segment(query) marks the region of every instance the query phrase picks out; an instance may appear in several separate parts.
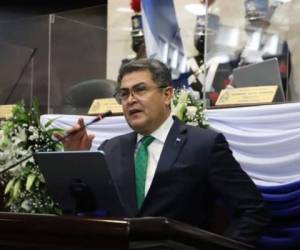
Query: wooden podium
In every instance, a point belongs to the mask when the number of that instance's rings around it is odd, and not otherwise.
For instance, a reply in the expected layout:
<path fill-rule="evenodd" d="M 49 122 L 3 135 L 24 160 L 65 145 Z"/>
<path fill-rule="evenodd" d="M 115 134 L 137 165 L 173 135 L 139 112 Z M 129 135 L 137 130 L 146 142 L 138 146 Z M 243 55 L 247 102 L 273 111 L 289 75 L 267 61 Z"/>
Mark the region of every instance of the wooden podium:
<path fill-rule="evenodd" d="M 0 249 L 11 250 L 25 250 L 29 249 L 34 250 L 38 249 L 43 250 L 53 249 L 58 250 L 84 249 L 89 250 L 99 249 L 113 250 L 126 249 L 161 250 L 170 249 L 191 250 L 195 249 L 216 250 L 226 249 L 247 250 L 254 249 L 253 247 L 182 223 L 162 217 L 148 218 L 101 219 L 86 217 L 39 215 L 26 214 L 0 213 Z"/>

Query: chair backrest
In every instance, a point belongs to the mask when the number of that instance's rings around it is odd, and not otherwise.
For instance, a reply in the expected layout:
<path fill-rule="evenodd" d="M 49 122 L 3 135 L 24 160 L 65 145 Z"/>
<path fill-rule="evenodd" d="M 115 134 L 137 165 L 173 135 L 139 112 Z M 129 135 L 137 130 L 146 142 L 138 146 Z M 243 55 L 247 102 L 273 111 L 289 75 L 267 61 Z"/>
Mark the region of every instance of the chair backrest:
<path fill-rule="evenodd" d="M 71 87 L 67 93 L 63 100 L 62 106 L 62 112 L 68 114 L 87 114 L 88 110 L 94 99 L 105 98 L 109 98 L 113 97 L 113 95 L 117 87 L 117 82 L 111 80 L 105 79 L 90 79 L 92 80 L 87 80 L 79 83 Z"/>

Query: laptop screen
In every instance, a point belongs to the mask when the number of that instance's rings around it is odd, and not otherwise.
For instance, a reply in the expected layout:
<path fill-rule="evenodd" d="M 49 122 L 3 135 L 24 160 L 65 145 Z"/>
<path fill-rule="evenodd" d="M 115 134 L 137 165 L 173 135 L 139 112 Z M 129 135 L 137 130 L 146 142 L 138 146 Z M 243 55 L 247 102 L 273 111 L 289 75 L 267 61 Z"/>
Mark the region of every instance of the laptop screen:
<path fill-rule="evenodd" d="M 278 89 L 274 98 L 274 102 L 284 102 L 285 100 L 282 84 L 282 81 L 279 69 L 279 66 L 277 58 L 272 58 L 262 62 L 241 67 L 237 68 L 233 70 L 233 85 L 238 88 L 243 87 L 258 86 L 277 85 Z"/>
<path fill-rule="evenodd" d="M 89 151 L 67 151 L 63 152 L 38 152 L 33 155 L 45 179 L 49 193 L 53 200 L 59 204 L 64 213 L 70 213 L 74 214 L 83 213 L 96 213 L 105 216 L 124 216 L 124 211 L 117 187 L 113 181 L 105 160 L 104 153 L 100 151 L 93 152 Z"/>

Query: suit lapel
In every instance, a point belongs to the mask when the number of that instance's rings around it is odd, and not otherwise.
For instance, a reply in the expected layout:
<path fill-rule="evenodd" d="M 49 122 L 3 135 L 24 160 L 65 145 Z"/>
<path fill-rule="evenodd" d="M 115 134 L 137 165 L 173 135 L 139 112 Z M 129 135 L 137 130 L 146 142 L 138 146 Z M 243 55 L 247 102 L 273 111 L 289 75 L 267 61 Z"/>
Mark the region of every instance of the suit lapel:
<path fill-rule="evenodd" d="M 168 135 L 163 148 L 158 164 L 156 172 L 157 173 L 165 172 L 169 170 L 174 162 L 175 162 L 182 148 L 186 141 L 186 126 L 182 124 L 175 118 L 174 123 Z"/>
<path fill-rule="evenodd" d="M 137 211 L 137 205 L 135 191 L 135 181 L 134 158 L 134 154 L 136 142 L 136 133 L 131 133 L 126 139 L 121 141 L 121 150 L 122 154 L 121 161 L 122 175 L 120 179 L 120 192 L 124 203 L 127 209 L 128 216 L 132 217 L 136 215 Z"/>
<path fill-rule="evenodd" d="M 158 183 L 159 179 L 159 175 L 168 172 L 178 157 L 186 141 L 186 130 L 187 130 L 186 126 L 180 123 L 177 119 L 178 118 L 174 118 L 174 123 L 172 127 L 171 128 L 166 140 L 162 151 L 152 183 L 148 193 L 146 197 L 146 200 L 150 199 L 152 195 L 153 191 Z"/>

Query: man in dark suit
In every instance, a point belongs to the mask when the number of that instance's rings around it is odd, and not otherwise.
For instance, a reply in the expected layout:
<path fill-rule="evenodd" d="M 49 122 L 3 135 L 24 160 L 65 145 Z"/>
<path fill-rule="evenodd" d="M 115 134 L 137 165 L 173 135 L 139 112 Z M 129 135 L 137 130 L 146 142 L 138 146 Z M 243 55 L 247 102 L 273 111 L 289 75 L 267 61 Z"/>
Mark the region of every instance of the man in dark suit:
<path fill-rule="evenodd" d="M 208 224 L 215 196 L 221 197 L 224 201 L 233 211 L 231 223 L 225 232 L 225 236 L 251 244 L 255 244 L 269 218 L 260 195 L 252 181 L 242 169 L 234 158 L 223 135 L 209 129 L 203 129 L 186 125 L 171 116 L 170 105 L 173 92 L 171 85 L 171 76 L 167 67 L 162 63 L 153 59 L 139 59 L 121 66 L 118 81 L 120 85 L 115 97 L 122 106 L 126 120 L 134 132 L 116 137 L 106 141 L 98 148 L 105 152 L 107 161 L 113 178 L 120 192 L 121 199 L 125 205 L 125 212 L 127 217 L 140 216 L 162 216 L 174 219 L 206 229 Z M 136 158 L 142 145 L 142 141 L 150 135 L 154 138 L 146 150 L 148 154 L 144 161 L 148 165 L 142 185 L 142 201 L 138 189 L 141 180 L 138 173 L 140 169 Z M 64 143 L 65 149 L 86 149 L 90 147 L 93 137 L 82 130 L 67 139 Z M 81 118 L 69 132 L 74 132 L 84 125 Z"/>

